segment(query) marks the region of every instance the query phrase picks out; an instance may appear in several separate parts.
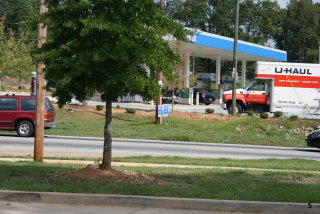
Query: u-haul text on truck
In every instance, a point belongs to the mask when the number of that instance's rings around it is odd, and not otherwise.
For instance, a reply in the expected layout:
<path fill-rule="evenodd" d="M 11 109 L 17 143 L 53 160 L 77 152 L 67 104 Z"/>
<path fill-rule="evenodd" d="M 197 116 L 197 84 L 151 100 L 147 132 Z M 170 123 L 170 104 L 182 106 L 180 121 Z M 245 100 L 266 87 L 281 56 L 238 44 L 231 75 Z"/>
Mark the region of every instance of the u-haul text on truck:
<path fill-rule="evenodd" d="M 293 114 L 301 114 L 305 115 L 320 114 L 320 64 L 291 63 L 275 62 L 257 62 L 255 73 L 255 80 L 243 89 L 236 89 L 236 112 L 240 113 L 246 111 L 251 110 L 261 112 L 273 112 L 280 111 Z M 227 109 L 230 114 L 232 111 L 232 91 L 225 91 L 223 94 L 223 107 Z"/>

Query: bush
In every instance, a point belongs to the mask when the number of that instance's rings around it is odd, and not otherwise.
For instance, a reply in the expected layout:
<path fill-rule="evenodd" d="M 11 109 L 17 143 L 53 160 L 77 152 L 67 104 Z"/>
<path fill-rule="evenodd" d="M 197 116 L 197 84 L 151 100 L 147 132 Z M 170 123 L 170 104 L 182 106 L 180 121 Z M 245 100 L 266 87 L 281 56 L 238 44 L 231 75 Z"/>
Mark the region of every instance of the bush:
<path fill-rule="evenodd" d="M 291 115 L 289 119 L 291 121 L 296 121 L 298 118 L 298 116 L 296 115 Z"/>
<path fill-rule="evenodd" d="M 26 90 L 25 86 L 18 86 L 18 89 L 21 90 Z"/>
<path fill-rule="evenodd" d="M 126 108 L 126 112 L 128 113 L 135 114 L 135 109 Z"/>
<path fill-rule="evenodd" d="M 249 115 L 247 116 L 254 116 L 255 114 L 255 112 L 251 110 L 245 112 Z"/>
<path fill-rule="evenodd" d="M 277 118 L 282 117 L 283 116 L 283 112 L 281 111 L 278 111 L 274 112 L 274 117 Z"/>
<path fill-rule="evenodd" d="M 205 109 L 206 114 L 207 113 L 212 113 L 210 114 L 214 113 L 214 109 L 206 108 L 208 109 Z"/>
<path fill-rule="evenodd" d="M 103 110 L 104 108 L 104 106 L 102 105 L 96 105 L 96 109 L 99 110 Z"/>
<path fill-rule="evenodd" d="M 266 113 L 260 113 L 260 118 L 262 119 L 266 119 L 270 116 Z"/>

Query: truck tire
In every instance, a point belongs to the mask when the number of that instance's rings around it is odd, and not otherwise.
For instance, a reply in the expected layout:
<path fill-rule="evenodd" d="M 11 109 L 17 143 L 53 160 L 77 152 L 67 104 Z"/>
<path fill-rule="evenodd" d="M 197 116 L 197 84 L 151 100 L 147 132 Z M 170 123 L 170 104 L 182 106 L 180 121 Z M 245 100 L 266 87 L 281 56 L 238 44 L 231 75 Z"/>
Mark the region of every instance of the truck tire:
<path fill-rule="evenodd" d="M 235 112 L 237 115 L 238 113 L 241 114 L 243 110 L 241 105 L 238 103 L 236 103 L 236 107 Z M 232 104 L 229 104 L 227 108 L 229 114 L 232 114 Z"/>
<path fill-rule="evenodd" d="M 34 127 L 33 123 L 27 120 L 22 120 L 18 122 L 16 126 L 16 131 L 19 136 L 24 137 L 30 137 L 34 135 L 35 128 Z"/>

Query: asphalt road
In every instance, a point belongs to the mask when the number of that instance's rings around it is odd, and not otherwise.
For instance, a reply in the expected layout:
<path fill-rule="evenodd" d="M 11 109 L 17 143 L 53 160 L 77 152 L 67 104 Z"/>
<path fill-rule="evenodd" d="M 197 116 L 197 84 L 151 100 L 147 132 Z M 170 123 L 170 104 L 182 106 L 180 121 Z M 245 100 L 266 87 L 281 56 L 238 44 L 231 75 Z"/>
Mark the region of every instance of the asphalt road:
<path fill-rule="evenodd" d="M 165 156 L 201 157 L 206 158 L 222 158 L 245 159 L 265 159 L 269 158 L 286 159 L 297 158 L 315 160 L 320 161 L 320 149 L 306 148 L 282 147 L 261 146 L 249 145 L 222 144 L 204 143 L 181 142 L 149 140 L 123 139 L 113 138 L 113 156 L 133 156 L 142 155 Z M 103 138 L 52 136 L 45 136 L 44 151 L 44 156 L 69 157 L 92 157 L 97 158 L 102 157 L 103 145 Z M 0 134 L 0 155 L 33 155 L 33 147 L 34 139 L 18 137 L 14 134 Z"/>

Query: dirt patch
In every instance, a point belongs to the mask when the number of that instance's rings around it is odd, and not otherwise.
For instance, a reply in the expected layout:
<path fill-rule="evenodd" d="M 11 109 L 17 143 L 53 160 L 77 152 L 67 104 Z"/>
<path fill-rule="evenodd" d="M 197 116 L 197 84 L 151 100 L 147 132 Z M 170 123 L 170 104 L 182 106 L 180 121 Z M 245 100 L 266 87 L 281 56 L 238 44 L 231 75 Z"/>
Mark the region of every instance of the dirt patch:
<path fill-rule="evenodd" d="M 190 120 L 209 120 L 228 121 L 232 119 L 233 118 L 229 115 L 209 114 L 199 113 L 185 112 L 171 111 L 169 117 L 174 118 L 178 118 Z M 102 115 L 105 115 L 105 109 L 103 110 L 97 110 L 95 106 L 79 106 L 68 105 L 65 107 L 79 110 L 83 110 Z M 153 111 L 139 110 L 135 110 L 135 114 L 138 116 L 155 116 L 155 112 Z M 112 111 L 113 114 L 126 113 L 126 109 L 118 108 L 113 108 Z"/>
<path fill-rule="evenodd" d="M 123 170 L 102 170 L 89 167 L 80 169 L 76 170 L 73 170 L 62 173 L 58 175 L 55 176 L 60 177 L 66 177 L 70 179 L 81 180 L 87 180 L 91 181 L 96 180 L 104 180 L 113 183 L 120 183 L 141 184 L 139 185 L 152 184 L 163 185 L 165 182 L 152 176 L 147 175 L 135 172 Z"/>

